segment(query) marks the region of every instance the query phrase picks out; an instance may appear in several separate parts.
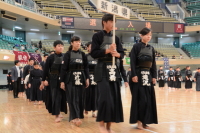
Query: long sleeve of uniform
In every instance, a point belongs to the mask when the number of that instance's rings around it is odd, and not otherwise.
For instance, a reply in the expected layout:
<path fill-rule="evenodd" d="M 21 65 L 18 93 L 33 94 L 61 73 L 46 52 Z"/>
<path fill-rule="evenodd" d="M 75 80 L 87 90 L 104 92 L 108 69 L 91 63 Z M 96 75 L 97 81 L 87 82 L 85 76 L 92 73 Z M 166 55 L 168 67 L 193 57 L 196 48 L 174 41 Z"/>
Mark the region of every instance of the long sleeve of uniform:
<path fill-rule="evenodd" d="M 185 75 L 188 79 L 187 73 L 187 69 L 185 72 Z"/>
<path fill-rule="evenodd" d="M 28 71 L 28 66 L 27 64 L 24 68 L 23 73 L 23 78 L 25 79 L 27 71 Z"/>
<path fill-rule="evenodd" d="M 160 70 L 158 70 L 158 74 L 157 77 L 159 80 L 160 76 Z"/>
<path fill-rule="evenodd" d="M 123 65 L 123 60 L 120 60 L 120 70 L 122 77 L 124 81 L 124 82 L 128 82 L 127 79 L 126 72 Z"/>
<path fill-rule="evenodd" d="M 89 80 L 89 67 L 87 57 L 83 51 L 82 53 L 84 65 L 84 72 L 87 80 L 88 78 Z"/>
<path fill-rule="evenodd" d="M 92 57 L 94 58 L 98 58 L 105 57 L 106 53 L 105 54 L 105 50 L 100 49 L 100 45 L 103 43 L 103 39 L 104 35 L 102 31 L 101 32 L 95 33 L 92 38 L 91 54 Z M 116 48 L 118 49 L 116 49 L 119 54 L 120 54 L 120 57 L 121 59 L 124 58 L 124 51 L 118 37 L 116 35 L 115 39 L 116 37 L 115 41 L 116 39 Z"/>
<path fill-rule="evenodd" d="M 69 67 L 70 57 L 70 52 L 68 52 L 64 55 L 63 59 L 63 63 L 64 62 L 61 67 L 60 80 L 61 82 L 65 82 L 64 81 L 66 77 L 65 77 L 67 72 L 69 71 Z"/>
<path fill-rule="evenodd" d="M 30 73 L 29 79 L 29 83 L 32 83 L 33 75 L 32 71 L 33 72 L 32 70 Z"/>
<path fill-rule="evenodd" d="M 131 72 L 131 77 L 137 76 L 136 71 L 136 56 L 138 53 L 137 48 L 136 50 L 136 45 L 133 45 L 133 47 L 130 54 L 130 58 Z"/>
<path fill-rule="evenodd" d="M 50 63 L 50 56 L 49 56 L 46 61 L 45 66 L 43 72 L 42 81 L 45 81 L 47 78 L 49 74 L 50 69 L 49 71 L 50 67 L 49 68 Z"/>
<path fill-rule="evenodd" d="M 101 42 L 101 36 L 98 36 L 98 33 L 95 33 L 92 38 L 91 52 L 91 56 L 94 58 L 96 58 L 105 57 L 106 53 L 105 55 L 105 50 L 100 49 L 100 45 L 102 44 L 103 40 Z M 103 39 L 103 36 L 102 37 Z"/>
<path fill-rule="evenodd" d="M 152 78 L 156 78 L 157 76 L 157 71 L 155 57 L 155 51 L 153 47 L 153 58 L 152 67 L 150 69 L 150 73 L 151 71 Z"/>

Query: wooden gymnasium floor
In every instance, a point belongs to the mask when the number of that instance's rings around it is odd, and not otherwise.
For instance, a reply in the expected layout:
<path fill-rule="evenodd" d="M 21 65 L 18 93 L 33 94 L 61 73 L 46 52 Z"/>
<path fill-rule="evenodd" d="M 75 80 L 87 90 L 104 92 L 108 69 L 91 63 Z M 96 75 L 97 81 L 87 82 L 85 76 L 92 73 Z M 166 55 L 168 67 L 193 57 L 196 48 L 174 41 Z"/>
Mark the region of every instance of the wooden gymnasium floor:
<path fill-rule="evenodd" d="M 112 124 L 112 129 L 117 133 L 200 133 L 200 92 L 196 92 L 194 89 L 196 84 L 193 84 L 193 92 L 187 92 L 183 89 L 177 91 L 165 89 L 166 90 L 159 90 L 157 86 L 155 89 L 156 91 L 159 125 L 150 125 L 150 129 L 146 130 L 139 130 L 134 127 L 136 127 L 135 123 L 134 125 L 129 124 L 129 117 L 130 111 L 131 97 L 129 88 L 122 87 L 121 93 L 123 101 L 124 117 L 125 122 L 117 124 Z M 90 113 L 87 117 L 86 115 L 81 127 L 76 127 L 72 125 L 68 122 L 68 115 L 64 115 L 63 121 L 59 123 L 54 123 L 54 117 L 47 113 L 43 103 L 43 105 L 34 105 L 28 102 L 23 98 L 14 99 L 12 93 L 5 90 L 0 90 L 0 133 L 99 133 L 98 126 L 94 118 L 92 118 Z M 184 86 L 184 84 L 181 85 Z"/>

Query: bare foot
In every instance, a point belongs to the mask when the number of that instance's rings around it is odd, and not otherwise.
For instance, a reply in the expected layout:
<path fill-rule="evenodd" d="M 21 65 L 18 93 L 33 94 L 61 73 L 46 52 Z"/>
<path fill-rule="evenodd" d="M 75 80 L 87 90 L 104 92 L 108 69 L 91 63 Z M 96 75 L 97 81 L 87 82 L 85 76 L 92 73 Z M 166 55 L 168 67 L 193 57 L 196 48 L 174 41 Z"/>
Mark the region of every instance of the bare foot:
<path fill-rule="evenodd" d="M 85 114 L 88 115 L 88 111 L 85 111 Z"/>
<path fill-rule="evenodd" d="M 79 127 L 82 123 L 83 122 L 79 119 L 76 119 L 76 126 L 78 126 Z"/>
<path fill-rule="evenodd" d="M 141 130 L 143 130 L 144 129 L 142 123 L 139 121 L 137 122 L 138 124 L 137 128 Z"/>
<path fill-rule="evenodd" d="M 74 119 L 75 120 L 71 120 L 70 122 L 75 125 L 76 125 L 76 120 Z"/>
<path fill-rule="evenodd" d="M 96 118 L 96 115 L 94 111 L 92 114 L 92 117 Z"/>
<path fill-rule="evenodd" d="M 60 113 L 58 117 L 63 118 L 63 115 L 61 114 Z"/>
<path fill-rule="evenodd" d="M 106 128 L 103 126 L 99 126 L 100 132 L 101 133 L 109 133 L 107 129 L 106 131 Z"/>
<path fill-rule="evenodd" d="M 108 132 L 109 133 L 116 133 L 112 130 L 111 129 L 107 130 Z"/>
<path fill-rule="evenodd" d="M 143 124 L 143 128 L 148 129 L 149 129 L 149 126 L 145 124 Z"/>
<path fill-rule="evenodd" d="M 60 122 L 62 120 L 57 116 L 55 120 L 56 123 Z"/>

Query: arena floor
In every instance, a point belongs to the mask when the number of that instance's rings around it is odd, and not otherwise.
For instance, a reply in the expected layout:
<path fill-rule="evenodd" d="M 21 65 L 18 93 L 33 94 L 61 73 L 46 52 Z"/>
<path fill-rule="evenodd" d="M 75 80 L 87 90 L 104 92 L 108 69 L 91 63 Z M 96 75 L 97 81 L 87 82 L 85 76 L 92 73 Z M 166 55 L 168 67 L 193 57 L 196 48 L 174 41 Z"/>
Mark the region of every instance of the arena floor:
<path fill-rule="evenodd" d="M 122 87 L 121 93 L 123 102 L 124 116 L 124 122 L 117 124 L 113 123 L 112 128 L 115 133 L 178 133 L 200 133 L 200 92 L 195 92 L 195 84 L 193 84 L 193 91 L 189 92 L 186 92 L 185 89 L 177 90 L 169 90 L 167 89 L 161 90 L 156 86 L 155 91 L 156 89 L 157 104 L 158 116 L 159 124 L 156 125 L 152 124 L 149 129 L 141 130 L 136 129 L 136 125 L 129 124 L 130 107 L 131 101 L 131 96 L 129 88 Z M 80 127 L 77 127 L 68 122 L 68 114 L 64 116 L 63 120 L 59 123 L 54 123 L 54 117 L 49 114 L 45 108 L 44 104 L 40 105 L 35 105 L 25 100 L 25 96 L 14 100 L 12 92 L 8 92 L 7 90 L 0 90 L 0 133 L 99 133 L 98 125 L 95 121 L 95 118 L 92 118 L 90 113 L 84 118 L 83 123 Z M 184 84 L 181 85 L 184 86 Z"/>

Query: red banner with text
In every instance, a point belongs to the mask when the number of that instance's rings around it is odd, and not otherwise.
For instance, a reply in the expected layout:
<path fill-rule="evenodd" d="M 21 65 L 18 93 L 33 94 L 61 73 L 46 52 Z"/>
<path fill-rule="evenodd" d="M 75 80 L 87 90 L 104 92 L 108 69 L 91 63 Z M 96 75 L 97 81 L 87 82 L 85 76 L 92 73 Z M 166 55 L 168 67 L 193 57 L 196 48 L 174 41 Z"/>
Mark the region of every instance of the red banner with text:
<path fill-rule="evenodd" d="M 29 56 L 27 52 L 15 51 L 12 52 L 15 54 L 15 60 L 19 60 L 21 62 L 19 63 L 26 64 L 27 64 L 29 59 Z"/>

